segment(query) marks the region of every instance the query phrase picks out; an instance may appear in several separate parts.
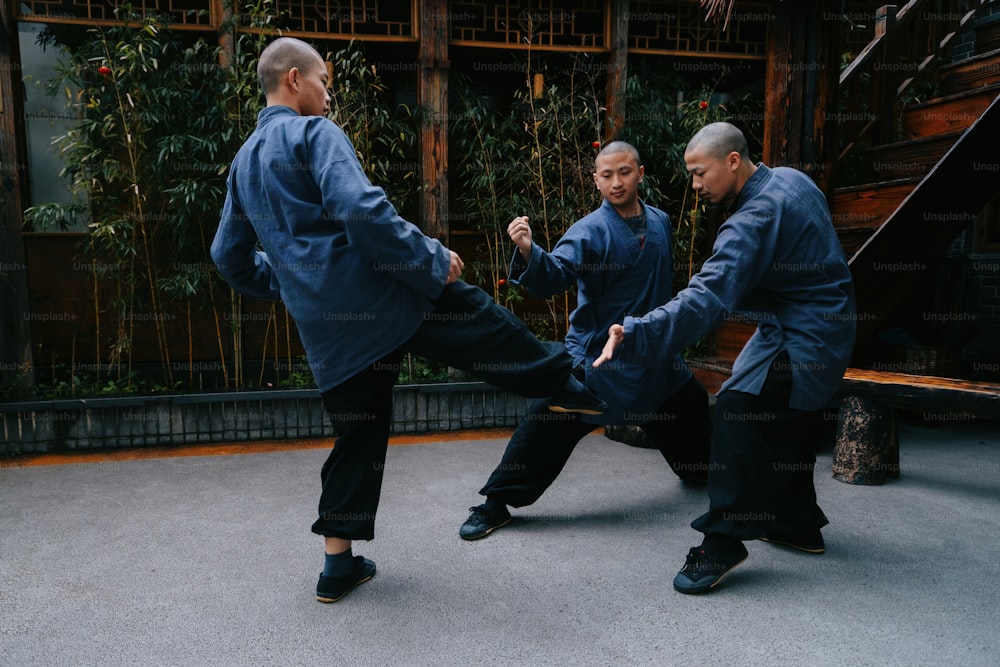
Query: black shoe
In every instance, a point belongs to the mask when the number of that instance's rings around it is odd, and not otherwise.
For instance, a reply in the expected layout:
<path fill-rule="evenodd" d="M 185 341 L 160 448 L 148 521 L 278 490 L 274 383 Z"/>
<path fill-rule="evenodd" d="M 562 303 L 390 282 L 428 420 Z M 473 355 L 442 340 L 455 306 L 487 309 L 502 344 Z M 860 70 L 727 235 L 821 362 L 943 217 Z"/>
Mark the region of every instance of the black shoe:
<path fill-rule="evenodd" d="M 487 536 L 495 530 L 508 524 L 513 519 L 504 504 L 495 509 L 488 509 L 485 504 L 470 508 L 471 514 L 460 528 L 459 534 L 462 539 L 469 540 L 476 540 Z"/>
<path fill-rule="evenodd" d="M 748 552 L 740 542 L 736 547 L 729 551 L 721 553 L 709 553 L 702 547 L 691 548 L 686 558 L 686 563 L 673 580 L 674 588 L 681 593 L 690 594 L 701 593 L 716 587 L 731 570 L 746 560 Z"/>
<path fill-rule="evenodd" d="M 566 384 L 549 402 L 549 411 L 568 413 L 577 413 L 593 415 L 603 414 L 608 408 L 607 403 L 599 398 L 577 379 L 571 375 Z"/>
<path fill-rule="evenodd" d="M 769 531 L 767 535 L 758 539 L 763 541 L 787 547 L 807 553 L 816 554 L 821 554 L 825 552 L 825 544 L 821 531 L 817 529 L 783 532 Z"/>
<path fill-rule="evenodd" d="M 359 555 L 354 557 L 353 571 L 350 575 L 338 577 L 331 577 L 320 574 L 317 586 L 316 598 L 318 602 L 329 603 L 337 602 L 355 587 L 370 580 L 374 576 L 376 569 L 374 562 Z"/>

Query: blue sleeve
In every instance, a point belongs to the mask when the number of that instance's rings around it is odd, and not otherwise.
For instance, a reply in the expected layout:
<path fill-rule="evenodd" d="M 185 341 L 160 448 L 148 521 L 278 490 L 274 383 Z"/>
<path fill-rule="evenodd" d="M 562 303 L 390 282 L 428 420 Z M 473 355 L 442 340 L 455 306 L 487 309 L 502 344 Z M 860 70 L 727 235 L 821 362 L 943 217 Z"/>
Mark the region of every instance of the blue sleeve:
<path fill-rule="evenodd" d="M 322 196 L 324 209 L 331 218 L 344 226 L 349 245 L 370 260 L 375 270 L 389 272 L 398 280 L 430 299 L 437 299 L 444 287 L 450 270 L 450 253 L 439 241 L 424 234 L 418 227 L 399 216 L 382 189 L 371 184 L 364 172 L 348 139 L 335 124 L 319 118 L 310 137 L 310 159 Z"/>
<path fill-rule="evenodd" d="M 509 281 L 515 284 L 522 284 L 533 296 L 544 298 L 564 292 L 572 286 L 587 272 L 588 264 L 586 260 L 589 245 L 582 227 L 578 224 L 571 227 L 559 241 L 550 253 L 546 252 L 536 243 L 532 243 L 531 256 L 527 264 L 516 249 L 511 263 Z"/>
<path fill-rule="evenodd" d="M 624 318 L 625 339 L 620 350 L 622 361 L 661 359 L 680 352 L 719 326 L 725 316 L 738 309 L 767 271 L 777 243 L 777 226 L 772 216 L 761 212 L 748 211 L 735 214 L 721 227 L 711 256 L 686 287 L 667 303 L 642 316 Z"/>
<path fill-rule="evenodd" d="M 229 189 L 218 228 L 210 250 L 211 256 L 220 274 L 231 287 L 246 295 L 263 300 L 280 301 L 280 288 L 266 254 L 258 249 L 258 238 L 247 216 L 237 204 L 233 191 L 232 179 L 230 176 Z"/>

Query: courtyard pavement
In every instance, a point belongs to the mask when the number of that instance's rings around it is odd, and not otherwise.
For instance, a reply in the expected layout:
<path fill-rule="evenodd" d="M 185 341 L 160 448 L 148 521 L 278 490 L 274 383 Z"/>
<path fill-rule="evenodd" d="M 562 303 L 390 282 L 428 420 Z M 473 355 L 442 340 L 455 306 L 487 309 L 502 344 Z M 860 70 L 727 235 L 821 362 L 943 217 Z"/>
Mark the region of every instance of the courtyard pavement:
<path fill-rule="evenodd" d="M 321 539 L 311 534 L 325 449 L 284 448 L 241 455 L 233 445 L 209 455 L 32 466 L 0 461 L 0 665 L 435 665 L 906 665 L 997 665 L 1000 646 L 1000 423 L 971 421 L 938 425 L 903 424 L 901 440 L 901 477 L 880 487 L 850 486 L 830 478 L 831 450 L 821 450 L 815 479 L 820 503 L 830 519 L 824 556 L 804 555 L 760 542 L 747 543 L 751 557 L 711 594 L 687 597 L 674 591 L 670 581 L 700 537 L 688 524 L 708 505 L 704 489 L 676 481 L 657 452 L 630 447 L 593 433 L 583 441 L 556 483 L 536 505 L 515 511 L 515 522 L 482 541 L 462 542 L 456 532 L 505 446 L 504 438 L 442 440 L 390 447 L 375 540 L 354 547 L 379 565 L 375 578 L 332 606 L 317 603 L 312 594 L 322 562 Z"/>

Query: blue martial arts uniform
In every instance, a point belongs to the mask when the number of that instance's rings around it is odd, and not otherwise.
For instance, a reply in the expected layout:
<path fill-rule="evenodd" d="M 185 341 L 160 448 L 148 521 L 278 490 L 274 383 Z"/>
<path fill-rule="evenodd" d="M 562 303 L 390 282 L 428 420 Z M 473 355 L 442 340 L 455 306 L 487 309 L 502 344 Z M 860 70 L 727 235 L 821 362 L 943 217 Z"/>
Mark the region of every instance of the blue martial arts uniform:
<path fill-rule="evenodd" d="M 301 116 L 290 107 L 272 106 L 259 112 L 257 128 L 234 159 L 228 181 L 228 194 L 211 253 L 223 278 L 236 289 L 255 298 L 283 302 L 295 322 L 319 391 L 329 390 L 398 348 L 420 327 L 444 287 L 449 271 L 450 252 L 438 241 L 423 234 L 419 228 L 398 216 L 381 189 L 372 185 L 364 173 L 352 145 L 340 127 L 322 116 Z"/>
<path fill-rule="evenodd" d="M 759 395 L 771 364 L 783 350 L 789 354 L 792 379 L 791 409 L 816 410 L 823 408 L 836 392 L 853 350 L 856 322 L 853 283 L 843 250 L 834 230 L 825 197 L 808 176 L 794 169 L 759 165 L 740 191 L 730 216 L 720 228 L 710 257 L 684 290 L 659 308 L 624 320 L 625 339 L 615 358 L 637 362 L 662 363 L 659 359 L 668 358 L 718 327 L 725 317 L 738 310 L 752 311 L 760 320 L 757 329 L 735 361 L 731 378 L 721 388 L 719 394 L 732 390 Z"/>
<path fill-rule="evenodd" d="M 639 424 L 649 421 L 650 415 L 662 405 L 663 401 L 691 379 L 692 373 L 678 354 L 660 356 L 653 360 L 624 361 L 613 360 L 596 369 L 591 364 L 600 354 L 607 339 L 609 326 L 621 322 L 626 315 L 643 314 L 670 300 L 673 293 L 672 238 L 667 215 L 661 210 L 643 204 L 647 225 L 644 240 L 640 240 L 606 199 L 599 208 L 573 224 L 549 254 L 533 242 L 530 260 L 526 264 L 519 252 L 515 251 L 510 270 L 510 282 L 522 284 L 534 296 L 545 297 L 566 291 L 574 284 L 578 286 L 576 307 L 570 316 L 570 326 L 565 341 L 576 366 L 586 372 L 586 384 L 609 404 L 609 408 L 603 415 L 583 418 L 590 423 L 619 424 Z"/>
<path fill-rule="evenodd" d="M 715 405 L 708 490 L 710 509 L 691 524 L 706 535 L 721 535 L 733 540 L 747 540 L 779 533 L 820 530 L 828 521 L 817 503 L 813 477 L 818 430 L 822 424 L 822 410 L 834 396 L 853 350 L 856 322 L 854 294 L 850 271 L 831 221 L 826 198 L 809 177 L 794 169 L 759 165 L 738 193 L 731 215 L 719 229 L 712 254 L 688 286 L 667 303 L 645 315 L 624 318 L 625 337 L 616 357 L 637 361 L 668 357 L 717 327 L 725 317 L 739 309 L 757 313 L 758 327 L 735 361 L 732 376 L 719 391 Z"/>
<path fill-rule="evenodd" d="M 221 274 L 235 289 L 256 298 L 282 301 L 294 319 L 310 365 L 338 439 L 321 471 L 323 486 L 314 533 L 346 539 L 372 539 L 392 412 L 392 390 L 401 356 L 408 351 L 466 370 L 494 385 L 527 396 L 583 395 L 584 389 L 571 375 L 572 360 L 562 344 L 538 342 L 523 322 L 480 289 L 460 281 L 449 284 L 450 251 L 397 214 L 381 189 L 370 184 L 346 135 L 336 124 L 323 117 L 301 116 L 290 107 L 272 106 L 260 111 L 257 128 L 236 155 L 228 181 L 228 194 L 211 253 Z"/>
<path fill-rule="evenodd" d="M 707 393 L 678 355 L 652 363 L 611 361 L 594 370 L 592 363 L 604 347 L 609 327 L 630 313 L 641 313 L 669 299 L 672 292 L 672 243 L 668 217 L 660 210 L 642 204 L 646 231 L 639 237 L 606 199 L 600 208 L 573 224 L 549 254 L 534 243 L 527 264 L 517 250 L 511 263 L 510 278 L 538 297 L 563 292 L 576 283 L 578 305 L 571 315 L 566 344 L 578 371 L 585 373 L 588 386 L 610 405 L 607 411 L 598 417 L 575 415 L 553 420 L 544 401 L 535 401 L 509 441 L 499 464 L 479 492 L 490 500 L 519 508 L 534 503 L 558 476 L 579 441 L 594 429 L 594 423 L 638 425 L 681 479 L 704 481 L 708 471 L 711 431 Z"/>

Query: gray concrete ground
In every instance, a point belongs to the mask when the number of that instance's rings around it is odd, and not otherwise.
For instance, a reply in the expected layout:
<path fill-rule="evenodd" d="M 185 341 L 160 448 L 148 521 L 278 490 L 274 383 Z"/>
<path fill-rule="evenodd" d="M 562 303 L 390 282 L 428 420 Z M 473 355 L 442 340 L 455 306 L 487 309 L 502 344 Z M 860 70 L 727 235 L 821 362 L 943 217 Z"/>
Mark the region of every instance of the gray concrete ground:
<path fill-rule="evenodd" d="M 592 434 L 582 442 L 561 478 L 536 505 L 516 512 L 513 524 L 480 542 L 461 542 L 456 533 L 505 444 L 502 440 L 450 441 L 390 447 L 376 540 L 355 547 L 378 563 L 377 577 L 332 606 L 315 602 L 312 594 L 321 563 L 321 540 L 310 533 L 324 450 L 28 467 L 4 466 L 0 481 L 0 665 L 39 665 L 997 665 L 1000 646 L 997 610 L 1000 599 L 1000 424 L 973 422 L 933 428 L 905 425 L 902 436 L 902 478 L 879 487 L 848 486 L 830 478 L 831 451 L 820 452 L 816 481 L 821 504 L 830 518 L 825 556 L 804 555 L 759 542 L 749 543 L 750 557 L 718 590 L 703 596 L 681 596 L 670 584 L 687 551 L 700 537 L 688 525 L 707 505 L 703 490 L 676 482 L 656 451 L 635 449 Z"/>

